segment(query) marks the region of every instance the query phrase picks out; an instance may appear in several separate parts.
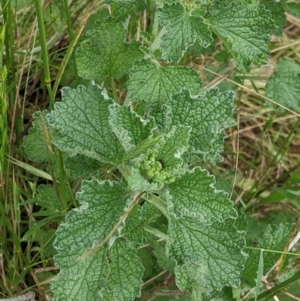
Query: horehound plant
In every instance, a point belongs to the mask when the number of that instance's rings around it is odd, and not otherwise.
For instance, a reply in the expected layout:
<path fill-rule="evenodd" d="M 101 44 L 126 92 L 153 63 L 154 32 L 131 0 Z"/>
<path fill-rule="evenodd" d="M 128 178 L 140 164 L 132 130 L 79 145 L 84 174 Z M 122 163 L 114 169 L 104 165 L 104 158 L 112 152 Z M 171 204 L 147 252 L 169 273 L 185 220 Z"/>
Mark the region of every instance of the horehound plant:
<path fill-rule="evenodd" d="M 290 224 L 269 227 L 254 249 L 245 250 L 246 221 L 243 215 L 226 193 L 215 188 L 215 178 L 204 168 L 221 161 L 225 135 L 224 130 L 235 125 L 233 115 L 234 92 L 203 88 L 199 74 L 188 65 L 190 54 L 199 54 L 219 39 L 240 72 L 248 72 L 251 64 L 262 65 L 267 59 L 270 33 L 281 29 L 277 16 L 283 17 L 286 1 L 268 3 L 266 8 L 260 1 L 190 0 L 158 1 L 107 1 L 107 9 L 99 12 L 96 22 L 80 41 L 76 51 L 76 65 L 83 84 L 62 90 L 62 101 L 55 103 L 54 110 L 35 114 L 33 127 L 23 143 L 31 161 L 53 160 L 53 149 L 49 141 L 61 152 L 65 171 L 71 182 L 79 178 L 83 180 L 76 196 L 79 206 L 68 213 L 56 232 L 55 247 L 58 253 L 55 257 L 55 264 L 60 270 L 51 285 L 55 301 L 134 300 L 142 294 L 144 266 L 156 256 L 159 267 L 174 275 L 177 288 L 172 288 L 178 293 L 161 296 L 159 300 L 235 300 L 257 284 L 254 293 L 256 299 L 263 299 L 265 295 L 259 295 L 261 276 L 273 266 L 280 257 L 278 253 L 257 250 L 283 251 L 294 225 Z M 146 258 L 139 251 L 151 247 Z"/>

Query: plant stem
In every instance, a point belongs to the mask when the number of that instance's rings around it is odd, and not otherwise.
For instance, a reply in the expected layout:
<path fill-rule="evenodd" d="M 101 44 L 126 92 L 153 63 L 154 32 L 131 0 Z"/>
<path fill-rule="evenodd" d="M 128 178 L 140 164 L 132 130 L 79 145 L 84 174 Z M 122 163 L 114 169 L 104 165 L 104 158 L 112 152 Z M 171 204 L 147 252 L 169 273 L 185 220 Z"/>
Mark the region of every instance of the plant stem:
<path fill-rule="evenodd" d="M 149 193 L 145 199 L 157 208 L 167 217 L 167 205 L 165 201 L 164 201 L 160 198 L 154 195 Z"/>
<path fill-rule="evenodd" d="M 45 29 L 42 9 L 41 2 L 40 0 L 35 0 L 35 4 L 38 22 L 39 31 L 40 37 L 40 43 L 42 51 L 42 57 L 44 69 L 44 82 L 47 88 L 50 100 L 50 109 L 53 109 L 54 105 L 54 99 L 53 92 L 51 86 L 51 79 L 49 66 L 48 53 L 47 46 Z"/>

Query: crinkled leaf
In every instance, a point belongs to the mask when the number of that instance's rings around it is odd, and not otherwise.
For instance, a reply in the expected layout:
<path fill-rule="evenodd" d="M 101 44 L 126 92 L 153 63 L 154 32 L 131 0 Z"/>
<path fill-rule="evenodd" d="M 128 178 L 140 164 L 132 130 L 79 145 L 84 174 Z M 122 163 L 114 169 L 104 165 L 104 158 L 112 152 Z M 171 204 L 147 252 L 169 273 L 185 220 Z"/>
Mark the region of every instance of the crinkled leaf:
<path fill-rule="evenodd" d="M 178 169 L 182 165 L 183 161 L 180 156 L 188 149 L 188 140 L 189 142 L 191 128 L 187 126 L 179 126 L 177 127 L 173 127 L 169 133 L 163 137 L 162 142 L 160 146 L 158 146 L 157 157 L 161 164 L 163 169 L 170 171 Z"/>
<path fill-rule="evenodd" d="M 142 117 L 138 115 L 132 110 L 131 106 L 122 106 L 115 104 L 110 106 L 110 122 L 112 129 L 117 137 L 118 137 L 125 150 L 128 151 L 137 145 L 151 136 L 153 131 L 155 127 L 155 122 L 153 118 L 146 120 L 142 119 Z"/>
<path fill-rule="evenodd" d="M 285 223 L 278 226 L 274 225 L 268 225 L 267 229 L 255 247 L 269 250 L 282 251 L 287 243 L 291 232 L 293 228 L 294 224 Z M 246 280 L 250 285 L 254 286 L 257 275 L 259 264 L 260 254 L 260 250 L 246 250 L 249 256 L 246 262 L 244 270 L 242 274 L 242 278 Z M 277 253 L 267 252 L 263 252 L 264 260 L 264 268 L 263 270 L 264 274 L 274 265 L 281 255 Z"/>
<path fill-rule="evenodd" d="M 29 160 L 37 162 L 44 161 L 48 161 L 54 158 L 54 152 L 51 145 L 51 140 L 53 136 L 53 130 L 49 129 L 45 120 L 45 116 L 48 112 L 47 111 L 39 112 L 38 111 L 33 114 L 33 121 L 32 126 L 29 131 L 28 135 L 24 137 L 23 142 L 23 146 Z"/>
<path fill-rule="evenodd" d="M 209 29 L 202 16 L 203 12 L 191 8 L 187 9 L 177 2 L 176 4 L 170 5 L 165 5 L 157 10 L 161 27 L 162 26 L 166 26 L 167 32 L 162 38 L 161 48 L 162 54 L 162 58 L 167 61 L 178 62 L 183 56 L 187 49 L 197 41 L 204 47 L 208 47 L 213 41 L 211 32 Z"/>
<path fill-rule="evenodd" d="M 55 103 L 55 110 L 48 114 L 47 118 L 50 125 L 59 131 L 52 142 L 61 150 L 74 154 L 81 154 L 98 160 L 104 163 L 109 163 L 113 164 L 119 161 L 123 155 L 124 151 L 120 143 L 111 129 L 109 125 L 109 111 L 108 106 L 112 104 L 112 100 L 106 98 L 103 94 L 101 89 L 96 85 L 91 85 L 88 87 L 80 86 L 75 89 L 64 88 L 62 92 L 63 101 L 59 103 Z"/>
<path fill-rule="evenodd" d="M 284 58 L 279 61 L 276 66 L 276 70 L 270 78 L 267 84 L 266 89 L 266 94 L 267 96 L 280 104 L 285 106 L 295 111 L 299 112 L 300 100 L 300 65 L 296 64 L 292 59 Z"/>
<path fill-rule="evenodd" d="M 202 82 L 198 74 L 193 69 L 181 66 L 162 66 L 153 62 L 144 60 L 135 63 L 133 68 L 130 73 L 130 77 L 128 83 L 128 92 L 131 100 L 137 103 L 145 101 L 149 106 L 158 108 L 169 99 L 172 94 L 178 93 L 181 89 L 186 88 L 194 95 L 199 94 Z"/>
<path fill-rule="evenodd" d="M 58 254 L 55 258 L 55 265 L 60 268 L 60 272 L 52 284 L 55 300 L 66 301 L 72 300 L 77 301 L 87 300 L 94 301 L 98 300 L 100 290 L 105 286 L 105 282 L 109 269 L 105 255 L 105 248 L 101 248 L 91 254 L 83 259 L 78 259 L 95 244 L 101 242 L 116 224 L 123 213 L 127 200 L 130 196 L 128 191 L 125 185 L 118 182 L 114 182 L 91 180 L 93 181 L 84 181 L 82 185 L 82 191 L 78 193 L 77 197 L 82 206 L 69 212 L 66 216 L 65 223 L 60 225 L 56 233 L 56 240 L 55 244 Z"/>
<path fill-rule="evenodd" d="M 146 243 L 148 236 L 147 232 L 144 230 L 144 226 L 154 221 L 162 213 L 158 209 L 151 204 L 146 202 L 141 205 L 135 207 L 132 211 L 126 221 L 125 227 L 123 228 L 122 232 L 125 238 L 139 245 L 145 243 Z"/>
<path fill-rule="evenodd" d="M 161 136 L 158 136 L 154 137 L 148 138 L 142 141 L 135 147 L 126 153 L 122 160 L 122 162 L 124 162 L 132 159 L 137 157 L 141 154 L 145 152 L 149 149 L 154 147 L 161 138 Z"/>
<path fill-rule="evenodd" d="M 86 179 L 90 178 L 91 176 L 95 176 L 101 173 L 102 173 L 105 168 L 105 165 L 98 161 L 98 160 L 87 157 L 83 155 L 76 155 L 72 157 L 68 157 L 65 162 L 64 166 L 67 171 L 69 176 L 73 179 L 81 178 Z"/>
<path fill-rule="evenodd" d="M 61 268 L 60 272 L 52 282 L 51 287 L 54 297 L 53 301 L 67 301 L 71 300 L 78 301 L 86 300 L 95 301 L 99 301 L 99 292 L 106 279 L 109 269 L 107 262 L 105 249 L 99 249 L 84 260 L 76 262 L 76 255 L 71 251 L 69 258 L 64 258 L 60 255 L 56 255 L 56 265 L 59 265 Z M 61 264 L 65 261 L 63 265 Z"/>
<path fill-rule="evenodd" d="M 233 209 L 233 205 L 226 192 L 216 190 L 214 186 L 215 181 L 213 176 L 209 175 L 207 171 L 199 168 L 196 168 L 191 171 L 184 174 L 180 177 L 176 179 L 176 181 L 168 186 L 169 192 L 171 197 L 168 203 L 172 212 L 176 218 L 192 217 L 200 222 L 205 223 L 219 222 L 231 217 L 232 218 L 237 217 L 237 212 Z"/>
<path fill-rule="evenodd" d="M 274 27 L 271 13 L 264 8 L 258 1 L 231 1 L 224 0 L 218 1 L 219 5 L 213 5 L 210 18 L 206 20 L 210 25 L 210 27 L 232 53 L 233 56 L 237 63 L 237 67 L 243 72 L 247 72 L 251 63 L 253 63 L 259 66 L 267 61 L 268 48 L 267 43 L 270 37 L 269 33 Z"/>
<path fill-rule="evenodd" d="M 135 41 L 131 43 L 126 43 L 125 40 L 126 33 L 121 24 L 104 23 L 91 34 L 87 39 L 82 42 L 76 52 L 78 71 L 79 75 L 87 79 L 100 81 L 111 78 L 118 78 L 124 75 L 131 67 L 134 61 L 142 57 L 142 53 L 139 49 L 139 44 Z"/>
<path fill-rule="evenodd" d="M 245 243 L 244 234 L 235 227 L 233 218 L 222 222 L 217 221 L 209 224 L 189 216 L 185 216 L 181 218 L 176 218 L 170 209 L 169 228 L 169 240 L 167 246 L 169 256 L 175 260 L 179 266 L 176 271 L 176 282 L 181 285 L 181 289 L 187 288 L 193 284 L 199 286 L 197 275 L 201 278 L 201 289 L 206 292 L 226 286 L 238 287 L 239 283 L 239 278 L 242 270 L 245 257 L 242 252 Z"/>
<path fill-rule="evenodd" d="M 117 240 L 109 251 L 108 258 L 110 264 L 109 269 L 109 274 L 106 280 L 106 288 L 103 289 L 100 294 L 103 296 L 102 300 L 104 301 L 111 300 L 115 301 L 124 300 L 132 301 L 136 299 L 134 298 L 140 296 L 141 287 L 142 283 L 142 278 L 144 270 L 140 259 L 137 255 L 137 250 L 131 248 L 125 243 L 121 241 Z M 107 298 L 109 295 L 109 299 Z"/>
<path fill-rule="evenodd" d="M 207 90 L 203 95 L 192 97 L 188 91 L 184 91 L 172 97 L 168 104 L 171 109 L 170 116 L 171 124 L 176 126 L 181 125 L 191 126 L 192 129 L 189 143 L 195 153 L 199 154 L 204 160 L 214 163 L 223 160 L 219 153 L 223 151 L 224 133 L 224 129 L 234 125 L 235 123 L 232 117 L 234 92 L 231 91 L 221 92 L 217 89 Z"/>
<path fill-rule="evenodd" d="M 277 35 L 282 35 L 284 24 L 285 26 L 286 20 L 286 16 L 284 12 L 283 5 L 281 1 L 271 0 L 265 0 L 261 2 L 264 4 L 265 8 L 269 10 L 270 11 L 272 15 L 272 20 L 273 18 L 276 28 L 274 29 L 274 33 Z"/>

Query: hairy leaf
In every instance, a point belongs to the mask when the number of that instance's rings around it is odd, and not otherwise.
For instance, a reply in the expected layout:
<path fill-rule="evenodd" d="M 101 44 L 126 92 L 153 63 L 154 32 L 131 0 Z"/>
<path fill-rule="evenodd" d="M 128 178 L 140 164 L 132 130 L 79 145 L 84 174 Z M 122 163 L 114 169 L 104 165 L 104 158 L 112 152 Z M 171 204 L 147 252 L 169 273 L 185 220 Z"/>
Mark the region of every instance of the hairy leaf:
<path fill-rule="evenodd" d="M 163 169 L 170 171 L 173 171 L 177 169 L 182 165 L 183 161 L 181 155 L 187 150 L 189 145 L 188 143 L 189 141 L 191 128 L 187 126 L 179 126 L 175 127 L 164 137 L 163 142 L 158 148 L 157 159 L 160 160 Z"/>
<path fill-rule="evenodd" d="M 265 0 L 261 2 L 264 4 L 265 8 L 269 10 L 270 11 L 272 15 L 272 20 L 273 18 L 276 28 L 274 29 L 274 33 L 277 35 L 282 35 L 284 24 L 285 26 L 286 20 L 286 16 L 284 12 L 283 5 L 281 1 L 271 0 Z"/>
<path fill-rule="evenodd" d="M 186 88 L 193 94 L 199 94 L 202 82 L 198 74 L 193 69 L 181 66 L 162 66 L 157 63 L 145 60 L 143 60 L 135 63 L 133 68 L 130 73 L 130 77 L 128 83 L 128 91 L 130 99 L 135 102 L 138 103 L 145 101 L 148 106 L 158 108 L 169 99 L 172 94 L 178 93 L 181 89 Z"/>
<path fill-rule="evenodd" d="M 219 289 L 225 286 L 230 286 L 237 287 L 240 282 L 240 274 L 243 269 L 245 257 L 241 251 L 245 243 L 244 238 L 244 234 L 237 230 L 232 219 L 221 222 L 216 222 L 209 224 L 200 221 L 194 217 L 184 216 L 180 218 L 175 217 L 170 209 L 169 230 L 169 240 L 167 247 L 169 256 L 175 260 L 178 265 L 175 271 L 177 283 L 182 290 L 193 285 L 200 286 L 202 291 L 208 292 L 214 289 Z"/>
<path fill-rule="evenodd" d="M 284 58 L 277 63 L 275 71 L 268 81 L 266 88 L 266 94 L 267 96 L 280 104 L 285 106 L 299 113 L 300 99 L 300 65 L 296 64 L 292 59 Z"/>
<path fill-rule="evenodd" d="M 73 154 L 81 154 L 100 161 L 104 163 L 109 163 L 113 164 L 119 161 L 123 155 L 124 151 L 120 143 L 111 129 L 109 125 L 109 111 L 108 106 L 113 103 L 111 99 L 107 99 L 100 88 L 96 85 L 91 85 L 87 88 L 80 85 L 77 89 L 70 89 L 66 88 L 62 91 L 63 97 L 63 101 L 59 103 L 55 103 L 55 110 L 47 115 L 47 119 L 50 125 L 59 131 L 52 142 L 63 151 Z"/>
<path fill-rule="evenodd" d="M 98 161 L 98 160 L 87 157 L 81 154 L 70 157 L 68 157 L 65 162 L 65 168 L 69 176 L 73 179 L 81 178 L 86 179 L 90 178 L 92 176 L 96 176 L 100 174 L 105 169 L 105 165 Z"/>
<path fill-rule="evenodd" d="M 128 151 L 149 137 L 151 137 L 153 131 L 155 127 L 155 122 L 153 118 L 146 120 L 142 119 L 139 115 L 132 111 L 131 106 L 120 106 L 115 104 L 110 106 L 110 114 L 111 112 L 110 121 L 111 127 L 115 134 L 119 139 L 125 150 Z"/>
<path fill-rule="evenodd" d="M 237 287 L 239 283 L 239 275 L 243 268 L 243 264 L 245 257 L 241 251 L 245 244 L 244 233 L 239 230 L 239 224 L 235 225 L 237 214 L 232 204 L 227 197 L 225 193 L 216 191 L 213 186 L 214 182 L 213 178 L 200 168 L 196 168 L 191 171 L 186 173 L 173 184 L 169 185 L 168 209 L 169 221 L 169 240 L 167 243 L 167 249 L 170 257 L 177 261 L 177 266 L 175 270 L 177 286 L 182 290 L 191 287 L 202 292 L 209 291 L 220 288 L 224 286 L 232 286 Z"/>
<path fill-rule="evenodd" d="M 127 43 L 125 41 L 126 32 L 121 25 L 122 24 L 104 23 L 91 34 L 87 39 L 82 42 L 76 52 L 78 69 L 79 75 L 86 79 L 103 81 L 102 80 L 113 78 L 118 78 L 124 75 L 131 67 L 134 61 L 142 57 L 142 53 L 139 49 L 139 45 L 137 42 Z"/>
<path fill-rule="evenodd" d="M 87 300 L 94 301 L 98 300 L 99 292 L 105 285 L 106 278 L 109 271 L 105 248 L 99 249 L 83 259 L 78 258 L 95 244 L 101 242 L 107 235 L 118 221 L 123 212 L 130 194 L 125 185 L 115 182 L 100 182 L 96 180 L 84 181 L 82 185 L 82 190 L 78 195 L 78 199 L 82 206 L 78 209 L 74 209 L 67 214 L 64 224 L 60 225 L 56 233 L 56 240 L 55 244 L 58 254 L 55 258 L 55 263 L 61 270 L 59 274 L 55 279 L 52 286 L 54 292 L 55 300 L 60 300 L 65 301 L 72 300 L 77 301 Z"/>
<path fill-rule="evenodd" d="M 162 54 L 162 58 L 167 61 L 178 62 L 183 56 L 189 46 L 193 45 L 196 41 L 199 42 L 202 47 L 208 47 L 212 42 L 212 36 L 207 24 L 204 22 L 203 13 L 197 9 L 197 5 L 194 7 L 185 7 L 178 3 L 171 5 L 165 5 L 157 10 L 161 26 L 166 26 L 167 32 L 162 38 L 161 48 Z"/>
<path fill-rule="evenodd" d="M 199 154 L 203 160 L 215 163 L 222 160 L 222 158 L 219 153 L 223 151 L 224 129 L 234 125 L 235 123 L 232 117 L 234 93 L 232 91 L 220 92 L 217 88 L 203 92 L 205 94 L 192 97 L 188 91 L 184 91 L 172 97 L 172 99 L 167 103 L 171 110 L 169 117 L 173 126 L 182 125 L 191 126 L 190 142 L 189 143 L 195 153 Z"/>
<path fill-rule="evenodd" d="M 102 289 L 100 294 L 103 301 L 112 300 L 116 301 L 123 300 L 130 300 L 134 301 L 136 297 L 140 296 L 141 287 L 142 283 L 142 277 L 144 270 L 140 259 L 137 255 L 137 250 L 131 248 L 125 243 L 121 241 L 116 241 L 113 245 L 113 247 L 109 250 L 108 259 L 110 263 L 109 268 L 109 272 L 108 276 L 106 280 L 106 287 Z"/>
<path fill-rule="evenodd" d="M 253 63 L 259 66 L 262 64 L 267 62 L 267 55 L 269 51 L 266 43 L 269 41 L 270 33 L 274 26 L 271 13 L 264 8 L 258 1 L 234 1 L 220 0 L 218 5 L 214 6 L 211 10 L 211 17 L 206 20 L 210 25 L 210 27 L 232 53 L 233 56 L 237 63 L 237 67 L 243 72 L 247 72 L 251 63 Z"/>
<path fill-rule="evenodd" d="M 286 223 L 278 226 L 274 225 L 269 225 L 267 229 L 263 235 L 259 240 L 256 247 L 268 250 L 282 251 L 287 243 L 291 232 L 294 225 Z M 242 278 L 247 281 L 250 285 L 254 286 L 257 275 L 257 271 L 259 266 L 260 250 L 250 250 L 246 252 L 250 255 L 246 262 L 245 269 L 242 274 Z M 264 260 L 264 266 L 263 273 L 265 274 L 276 262 L 279 258 L 281 254 L 269 252 L 263 252 Z"/>
<path fill-rule="evenodd" d="M 139 245 L 146 243 L 148 236 L 147 232 L 143 229 L 146 225 L 154 221 L 162 213 L 158 209 L 151 204 L 146 202 L 141 205 L 134 207 L 129 217 L 127 218 L 125 226 L 122 231 L 123 235 L 129 240 Z"/>
<path fill-rule="evenodd" d="M 222 221 L 230 217 L 233 218 L 237 218 L 237 213 L 233 210 L 232 203 L 228 198 L 227 194 L 222 191 L 219 191 L 214 188 L 215 181 L 213 176 L 209 175 L 207 171 L 199 168 L 195 168 L 191 172 L 187 172 L 177 179 L 176 182 L 169 184 L 168 189 L 171 197 L 169 203 L 170 209 L 176 218 L 192 217 L 202 223 L 211 223 L 217 221 Z"/>

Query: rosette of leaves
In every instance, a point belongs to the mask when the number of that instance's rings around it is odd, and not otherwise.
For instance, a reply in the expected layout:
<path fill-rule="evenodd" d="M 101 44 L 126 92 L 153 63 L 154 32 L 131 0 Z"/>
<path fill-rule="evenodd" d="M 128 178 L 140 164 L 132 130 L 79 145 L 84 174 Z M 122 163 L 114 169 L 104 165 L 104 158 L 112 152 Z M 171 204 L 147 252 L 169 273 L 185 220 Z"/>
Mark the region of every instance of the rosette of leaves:
<path fill-rule="evenodd" d="M 165 239 L 167 257 L 175 263 L 175 274 L 177 286 L 181 289 L 190 291 L 191 296 L 202 294 L 227 286 L 239 286 L 239 274 L 243 268 L 244 256 L 242 250 L 244 246 L 244 233 L 235 223 L 238 216 L 226 193 L 214 189 L 214 178 L 205 170 L 198 167 L 192 168 L 184 158 L 184 154 L 199 152 L 217 158 L 224 138 L 223 130 L 232 123 L 231 118 L 233 96 L 231 92 L 221 93 L 216 89 L 205 92 L 201 95 L 193 96 L 185 90 L 171 97 L 166 104 L 170 107 L 164 111 L 166 115 L 172 114 L 171 122 L 164 128 L 158 128 L 154 118 L 148 115 L 146 119 L 136 113 L 131 106 L 122 106 L 115 103 L 96 84 L 88 87 L 80 86 L 76 89 L 64 89 L 63 94 L 63 102 L 55 104 L 55 109 L 46 116 L 49 126 L 58 132 L 52 141 L 60 150 L 69 154 L 85 156 L 87 160 L 96 160 L 110 167 L 111 180 L 91 180 L 82 182 L 81 192 L 76 195 L 81 207 L 68 212 L 64 223 L 57 229 L 55 246 L 58 252 L 54 263 L 60 268 L 60 272 L 51 285 L 56 300 L 132 300 L 141 293 L 143 268 L 136 249 L 142 244 L 147 242 L 149 232 Z M 168 220 L 168 231 L 164 234 L 150 224 L 162 213 Z M 191 113 L 184 117 L 182 105 Z M 203 114 L 195 114 L 200 107 Z M 189 102 L 193 105 L 193 109 L 189 107 Z"/>
<path fill-rule="evenodd" d="M 79 75 L 87 79 L 102 82 L 109 88 L 108 92 L 95 84 L 63 89 L 61 102 L 55 104 L 54 110 L 46 115 L 47 126 L 55 133 L 52 142 L 67 158 L 79 158 L 82 163 L 73 177 L 79 177 L 78 171 L 86 165 L 90 168 L 85 174 L 98 176 L 82 182 L 82 186 L 76 197 L 81 206 L 70 211 L 56 233 L 55 247 L 58 253 L 55 257 L 55 265 L 61 270 L 51 284 L 55 301 L 133 300 L 141 295 L 144 268 L 137 251 L 142 245 L 153 241 L 153 235 L 165 241 L 165 261 L 170 260 L 178 288 L 188 294 L 183 299 L 198 301 L 208 294 L 227 301 L 231 287 L 238 287 L 246 257 L 243 251 L 245 243 L 244 226 L 227 194 L 216 189 L 214 177 L 201 167 L 207 162 L 215 164 L 221 161 L 226 128 L 233 126 L 233 91 L 201 90 L 201 81 L 196 71 L 191 68 L 177 64 L 189 48 L 196 43 L 203 48 L 213 44 L 212 33 L 218 36 L 236 62 L 240 70 L 247 71 L 251 63 L 259 65 L 265 61 L 268 51 L 266 43 L 274 25 L 269 11 L 257 1 L 163 1 L 159 1 L 157 8 L 147 1 L 153 19 L 153 33 L 148 34 L 150 49 L 136 41 L 128 41 L 127 23 L 118 23 L 120 19 L 124 20 L 124 14 L 132 15 L 135 9 L 141 9 L 137 1 L 127 1 L 128 7 L 123 11 L 121 5 L 125 1 L 108 1 L 112 9 L 111 18 L 106 19 L 81 42 L 76 54 Z M 127 97 L 124 105 L 118 99 L 116 80 L 126 79 Z M 162 215 L 167 221 L 165 232 L 156 226 L 155 220 Z M 68 159 L 68 166 L 74 167 L 74 159 Z M 129 33 L 138 36 L 138 30 Z"/>

